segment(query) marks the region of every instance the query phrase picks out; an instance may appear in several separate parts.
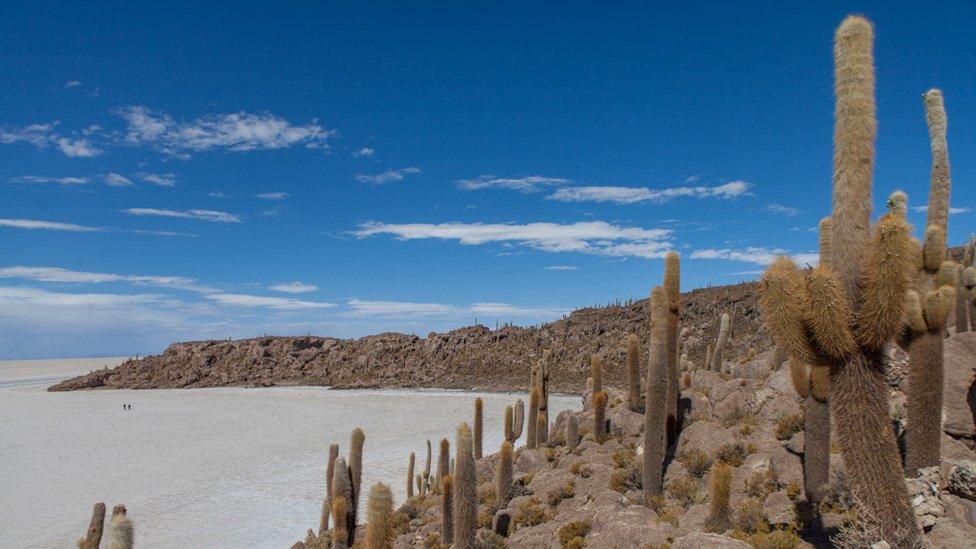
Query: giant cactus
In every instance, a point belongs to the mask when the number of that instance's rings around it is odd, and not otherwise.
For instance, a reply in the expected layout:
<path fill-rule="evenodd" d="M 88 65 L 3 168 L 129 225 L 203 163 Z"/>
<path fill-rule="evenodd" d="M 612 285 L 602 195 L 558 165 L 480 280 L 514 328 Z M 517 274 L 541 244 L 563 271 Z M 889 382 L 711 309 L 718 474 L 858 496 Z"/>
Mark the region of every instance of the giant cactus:
<path fill-rule="evenodd" d="M 355 539 L 358 511 L 358 504 L 361 490 L 362 474 L 363 447 L 365 439 L 365 434 L 358 426 L 352 431 L 348 464 L 352 489 L 349 501 L 349 542 L 350 546 L 355 543 Z"/>
<path fill-rule="evenodd" d="M 626 363 L 628 387 L 628 406 L 631 411 L 639 411 L 641 407 L 640 399 L 641 395 L 640 380 L 640 362 L 641 360 L 638 337 L 634 334 L 629 334 L 627 340 Z"/>
<path fill-rule="evenodd" d="M 642 486 L 645 504 L 649 506 L 652 498 L 661 494 L 662 487 L 663 465 L 666 451 L 666 434 L 668 406 L 665 398 L 668 392 L 668 381 L 666 343 L 668 336 L 669 312 L 665 291 L 660 287 L 655 287 L 651 293 L 650 304 L 650 335 L 649 364 L 646 383 L 646 398 L 644 408 L 644 416 Z"/>
<path fill-rule="evenodd" d="M 506 441 L 502 443 L 497 462 L 496 477 L 496 502 L 503 505 L 507 503 L 510 496 L 512 483 L 513 457 L 513 447 L 510 442 Z"/>
<path fill-rule="evenodd" d="M 526 446 L 531 449 L 535 449 L 537 442 L 538 428 L 537 430 L 540 395 L 540 391 L 538 387 L 534 385 L 530 389 L 530 393 L 528 417 L 526 428 L 527 432 L 526 439 Z"/>
<path fill-rule="evenodd" d="M 665 268 L 663 286 L 667 308 L 667 323 L 666 346 L 667 368 L 667 391 L 665 397 L 667 404 L 667 442 L 669 446 L 676 441 L 678 425 L 678 407 L 680 396 L 678 365 L 678 336 L 681 301 L 680 288 L 680 259 L 678 254 L 672 251 L 665 256 Z"/>
<path fill-rule="evenodd" d="M 873 28 L 865 18 L 851 15 L 839 26 L 835 38 L 835 143 L 829 267 L 819 266 L 806 278 L 789 258 L 777 258 L 761 280 L 761 303 L 766 323 L 776 342 L 801 364 L 830 363 L 830 400 L 851 489 L 871 527 L 893 547 L 920 547 L 922 534 L 916 524 L 888 414 L 888 391 L 884 376 L 883 349 L 899 332 L 911 273 L 911 246 L 908 227 L 901 215 L 889 213 L 872 229 L 870 223 L 872 182 L 876 128 L 874 96 Z"/>
<path fill-rule="evenodd" d="M 457 429 L 456 452 L 456 469 L 453 502 L 453 528 L 454 548 L 459 549 L 473 549 L 475 545 L 475 535 L 477 527 L 477 488 L 476 469 L 472 452 L 472 443 L 470 430 L 467 424 L 463 424 Z"/>
<path fill-rule="evenodd" d="M 475 398 L 474 405 L 473 454 L 475 459 L 481 459 L 483 450 L 483 400 L 479 397 Z"/>
<path fill-rule="evenodd" d="M 337 444 L 330 444 L 327 464 L 326 475 L 327 488 L 321 512 L 318 535 L 321 536 L 328 530 L 329 524 L 329 517 L 331 513 L 331 503 L 333 495 L 333 484 L 334 465 L 339 453 L 339 448 Z"/>
<path fill-rule="evenodd" d="M 441 533 L 443 541 L 443 545 L 450 547 L 453 543 L 453 477 L 450 475 L 445 475 L 441 480 L 441 489 L 442 493 L 441 502 L 441 512 L 442 516 Z"/>

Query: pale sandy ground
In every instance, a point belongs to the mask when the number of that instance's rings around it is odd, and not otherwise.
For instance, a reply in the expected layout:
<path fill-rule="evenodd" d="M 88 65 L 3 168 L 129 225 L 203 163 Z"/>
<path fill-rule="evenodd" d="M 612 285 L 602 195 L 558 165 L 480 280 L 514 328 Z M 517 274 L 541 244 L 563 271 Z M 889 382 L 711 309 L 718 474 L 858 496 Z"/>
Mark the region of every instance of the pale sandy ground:
<path fill-rule="evenodd" d="M 335 391 L 312 387 L 253 389 L 229 388 L 210 389 L 47 393 L 45 388 L 59 379 L 117 362 L 113 359 L 0 363 L 0 547 L 69 547 L 86 530 L 93 502 L 125 503 L 136 526 L 138 547 L 287 547 L 303 537 L 307 527 L 316 527 L 325 485 L 324 472 L 328 443 L 339 442 L 341 455 L 347 454 L 350 429 L 358 425 L 365 430 L 364 485 L 382 481 L 392 486 L 397 505 L 403 501 L 408 452 L 415 451 L 421 468 L 426 452 L 425 439 L 431 439 L 436 457 L 438 440 L 447 435 L 453 446 L 455 426 L 472 418 L 473 394 L 460 392 L 396 390 Z M 525 395 L 485 394 L 485 453 L 496 451 L 502 440 L 503 406 Z M 552 397 L 553 412 L 582 406 L 579 397 Z M 122 412 L 122 402 L 131 403 L 133 410 Z"/>

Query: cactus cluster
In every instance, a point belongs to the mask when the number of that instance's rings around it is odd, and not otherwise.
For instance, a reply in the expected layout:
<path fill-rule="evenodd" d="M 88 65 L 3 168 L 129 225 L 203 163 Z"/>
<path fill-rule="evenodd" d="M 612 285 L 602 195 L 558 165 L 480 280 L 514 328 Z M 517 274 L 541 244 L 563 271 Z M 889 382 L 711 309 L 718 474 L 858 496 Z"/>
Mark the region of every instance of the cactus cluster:
<path fill-rule="evenodd" d="M 120 504 L 115 506 L 106 531 L 105 526 L 106 505 L 100 501 L 94 506 L 90 523 L 85 537 L 77 539 L 77 548 L 82 549 L 99 549 L 104 538 L 106 549 L 132 549 L 134 542 L 134 527 L 127 515 L 126 507 Z"/>
<path fill-rule="evenodd" d="M 357 519 L 357 503 L 362 482 L 363 450 L 366 434 L 358 427 L 352 430 L 348 460 L 339 456 L 339 447 L 335 443 L 329 446 L 326 471 L 326 495 L 323 501 L 318 532 L 310 529 L 303 545 L 308 548 L 349 547 L 356 543 L 355 534 Z M 411 455 L 410 475 L 413 473 L 413 455 Z"/>

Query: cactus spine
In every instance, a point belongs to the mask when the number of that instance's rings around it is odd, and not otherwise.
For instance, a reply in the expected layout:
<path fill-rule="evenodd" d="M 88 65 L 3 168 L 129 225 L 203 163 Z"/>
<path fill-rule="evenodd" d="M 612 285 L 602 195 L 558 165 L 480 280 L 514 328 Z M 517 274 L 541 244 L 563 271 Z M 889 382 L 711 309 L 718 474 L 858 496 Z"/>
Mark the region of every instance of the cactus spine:
<path fill-rule="evenodd" d="M 332 549 L 345 549 L 349 548 L 348 541 L 349 536 L 345 519 L 348 513 L 347 508 L 347 500 L 342 495 L 337 495 L 332 504 L 332 519 L 333 523 L 332 536 Z"/>
<path fill-rule="evenodd" d="M 453 532 L 454 548 L 459 549 L 473 549 L 475 545 L 475 534 L 477 527 L 477 490 L 475 465 L 472 452 L 472 443 L 470 430 L 467 424 L 463 424 L 457 429 L 456 452 L 456 468 L 453 504 Z"/>
<path fill-rule="evenodd" d="M 473 439 L 474 447 L 474 459 L 482 459 L 483 431 L 483 402 L 480 397 L 476 397 L 475 401 L 474 418 L 474 441 Z"/>
<path fill-rule="evenodd" d="M 929 130 L 932 162 L 929 202 L 927 214 L 926 240 L 923 246 L 923 267 L 928 277 L 919 272 L 918 294 L 925 296 L 922 309 L 926 330 L 922 332 L 910 331 L 908 336 L 909 370 L 908 412 L 909 426 L 907 435 L 906 468 L 909 475 L 915 475 L 920 468 L 938 466 L 940 462 L 944 366 L 943 347 L 943 330 L 955 298 L 958 281 L 954 279 L 957 272 L 955 265 L 943 261 L 945 255 L 950 186 L 949 165 L 946 136 L 947 122 L 942 93 L 933 88 L 924 95 L 925 114 Z M 934 275 L 934 288 L 928 290 L 929 280 Z M 966 323 L 964 313 L 962 324 Z"/>
<path fill-rule="evenodd" d="M 440 483 L 444 477 L 450 474 L 450 446 L 447 438 L 443 438 L 440 442 L 437 471 L 435 481 L 435 487 L 441 489 Z"/>
<path fill-rule="evenodd" d="M 663 284 L 667 310 L 666 354 L 667 360 L 667 371 L 665 400 L 667 404 L 667 442 L 669 446 L 677 440 L 678 416 L 678 403 L 680 396 L 678 365 L 678 335 L 681 300 L 680 289 L 680 259 L 678 254 L 672 251 L 665 256 L 665 268 Z"/>
<path fill-rule="evenodd" d="M 730 516 L 729 499 L 731 488 L 731 467 L 723 462 L 718 462 L 712 467 L 709 482 L 710 499 L 708 515 L 705 522 L 705 527 L 708 532 L 723 533 L 730 527 Z"/>
<path fill-rule="evenodd" d="M 598 355 L 592 354 L 590 356 L 590 361 L 592 385 L 592 394 L 595 395 L 602 391 L 602 362 Z"/>
<path fill-rule="evenodd" d="M 323 502 L 320 519 L 319 536 L 321 536 L 329 529 L 329 517 L 331 513 L 331 503 L 333 496 L 333 478 L 336 458 L 338 458 L 339 448 L 337 444 L 330 444 L 327 464 L 326 477 L 327 488 L 326 492 L 326 496 Z"/>
<path fill-rule="evenodd" d="M 408 465 L 407 482 L 407 498 L 411 500 L 414 496 L 414 477 L 415 459 L 415 455 L 413 451 L 409 455 Z"/>
<path fill-rule="evenodd" d="M 518 399 L 515 406 L 514 413 L 514 421 L 512 427 L 512 440 L 513 444 L 521 437 L 525 418 L 525 409 L 524 402 L 520 399 Z"/>
<path fill-rule="evenodd" d="M 572 415 L 568 417 L 565 428 L 566 430 L 565 436 L 566 440 L 566 445 L 569 450 L 575 449 L 579 442 L 579 426 L 577 417 Z"/>
<path fill-rule="evenodd" d="M 827 356 L 826 349 L 839 350 L 810 330 L 813 325 L 824 326 L 824 322 L 808 323 L 808 288 L 805 279 L 790 259 L 778 258 L 763 277 L 761 288 L 761 304 L 766 323 L 777 343 L 790 353 L 791 358 L 807 364 L 830 363 L 830 398 L 840 444 L 853 495 L 859 501 L 871 527 L 893 547 L 917 547 L 922 542 L 902 472 L 896 440 L 890 424 L 881 345 L 898 334 L 910 275 L 905 257 L 912 258 L 908 229 L 903 217 L 893 211 L 882 218 L 872 234 L 870 224 L 872 183 L 876 129 L 874 94 L 873 29 L 865 18 L 853 15 L 842 22 L 835 35 L 835 111 L 833 197 L 829 239 L 830 255 L 827 276 L 833 276 L 848 311 L 857 311 L 850 322 L 834 322 L 856 335 L 856 347 L 842 356 Z M 826 292 L 822 304 L 830 303 L 834 292 Z M 818 288 L 828 290 L 833 286 L 827 283 Z"/>
<path fill-rule="evenodd" d="M 450 547 L 453 543 L 453 476 L 447 475 L 442 478 L 441 483 L 442 494 L 441 503 L 442 519 L 441 532 L 444 546 Z"/>
<path fill-rule="evenodd" d="M 393 500 L 389 487 L 381 483 L 376 483 L 371 487 L 367 507 L 366 544 L 366 549 L 390 549 L 395 535 L 393 528 Z"/>
<path fill-rule="evenodd" d="M 644 409 L 644 416 L 642 484 L 644 503 L 649 506 L 652 498 L 662 493 L 663 465 L 666 447 L 666 434 L 668 407 L 665 398 L 668 392 L 668 369 L 666 349 L 669 325 L 667 297 L 662 287 L 656 287 L 651 291 L 650 306 L 650 336 L 649 363 L 646 385 L 646 399 Z"/>
<path fill-rule="evenodd" d="M 594 429 L 593 438 L 595 442 L 602 444 L 606 439 L 606 421 L 605 416 L 607 401 L 607 394 L 602 391 L 595 393 L 593 398 L 594 414 Z"/>
<path fill-rule="evenodd" d="M 540 393 L 537 387 L 533 385 L 530 390 L 529 410 L 528 415 L 527 437 L 526 446 L 531 449 L 536 448 L 538 431 L 537 428 L 538 422 L 537 418 L 539 405 Z"/>
<path fill-rule="evenodd" d="M 513 457 L 513 445 L 509 442 L 505 440 L 502 444 L 498 460 L 496 476 L 496 502 L 503 505 L 508 502 L 510 496 L 512 483 Z"/>
<path fill-rule="evenodd" d="M 627 340 L 627 348 L 626 361 L 628 385 L 628 406 L 631 411 L 639 411 L 641 406 L 640 401 L 641 394 L 640 383 L 640 359 L 639 340 L 635 334 L 629 334 Z"/>
<path fill-rule="evenodd" d="M 723 358 L 724 348 L 727 341 L 730 324 L 730 318 L 728 313 L 722 313 L 720 320 L 720 329 L 712 356 L 711 363 L 711 370 L 721 373 L 723 365 Z"/>
<path fill-rule="evenodd" d="M 78 545 L 79 549 L 98 549 L 102 538 L 106 511 L 106 507 L 105 503 L 98 502 L 94 506 L 90 523 L 85 538 L 78 540 Z"/>
<path fill-rule="evenodd" d="M 354 516 L 350 503 L 352 499 L 353 488 L 352 487 L 351 472 L 346 463 L 345 459 L 340 457 L 336 460 L 334 465 L 332 514 L 333 524 L 333 538 L 335 541 L 335 531 L 339 530 L 346 533 L 346 537 L 342 540 L 346 544 L 351 544 L 351 529 L 354 528 Z M 343 520 L 337 520 L 336 507 L 336 502 L 341 499 L 342 501 L 342 508 L 344 512 Z"/>
<path fill-rule="evenodd" d="M 124 505 L 116 505 L 113 509 L 111 520 L 109 524 L 106 549 L 132 549 L 134 542 L 134 530 L 132 522 L 127 518 L 127 511 Z"/>

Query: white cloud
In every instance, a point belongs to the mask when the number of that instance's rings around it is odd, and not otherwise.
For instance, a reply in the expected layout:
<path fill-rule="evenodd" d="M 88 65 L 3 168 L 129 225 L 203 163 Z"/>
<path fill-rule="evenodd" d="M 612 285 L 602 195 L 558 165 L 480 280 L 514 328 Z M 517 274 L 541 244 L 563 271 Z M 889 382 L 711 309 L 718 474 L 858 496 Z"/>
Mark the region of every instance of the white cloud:
<path fill-rule="evenodd" d="M 46 230 L 76 232 L 102 232 L 104 229 L 73 224 L 40 220 L 20 219 L 0 219 L 0 226 L 36 230 Z"/>
<path fill-rule="evenodd" d="M 230 198 L 230 195 L 228 195 L 222 192 L 218 191 L 207 192 L 208 197 L 221 199 Z"/>
<path fill-rule="evenodd" d="M 106 184 L 110 186 L 118 187 L 125 186 L 130 186 L 134 184 L 129 178 L 117 173 L 109 172 L 104 175 L 103 178 Z"/>
<path fill-rule="evenodd" d="M 153 208 L 130 208 L 121 211 L 126 214 L 137 216 L 158 216 L 201 220 L 213 222 L 228 223 L 241 223 L 242 221 L 238 215 L 220 211 L 200 209 L 182 210 L 159 209 Z"/>
<path fill-rule="evenodd" d="M 554 265 L 552 266 L 548 266 L 544 267 L 545 270 L 564 271 L 579 270 L 579 267 L 575 266 L 563 265 Z"/>
<path fill-rule="evenodd" d="M 452 222 L 439 224 L 416 223 L 412 224 L 391 224 L 376 222 L 364 223 L 354 234 L 361 238 L 379 234 L 390 234 L 404 240 L 427 239 L 456 240 L 462 244 L 471 245 L 490 243 L 519 243 L 535 249 L 551 252 L 576 252 L 599 255 L 653 258 L 663 257 L 672 246 L 668 240 L 672 231 L 665 229 L 647 229 L 636 227 L 624 227 L 598 221 L 561 224 L 540 222 L 524 224 L 493 224 Z"/>
<path fill-rule="evenodd" d="M 136 174 L 142 180 L 151 184 L 163 187 L 172 187 L 176 185 L 176 178 L 174 173 L 166 173 L 160 174 L 144 172 L 140 172 Z"/>
<path fill-rule="evenodd" d="M 949 207 L 949 214 L 955 215 L 954 214 L 968 213 L 973 210 L 968 207 Z M 928 205 L 923 205 L 910 208 L 914 211 L 924 213 L 928 211 Z"/>
<path fill-rule="evenodd" d="M 29 175 L 11 178 L 12 182 L 41 184 L 48 183 L 54 183 L 62 185 L 79 185 L 89 183 L 89 178 L 85 177 L 58 177 L 38 176 Z"/>
<path fill-rule="evenodd" d="M 234 307 L 257 308 L 255 307 L 268 308 L 282 310 L 294 310 L 327 308 L 334 307 L 335 303 L 303 301 L 291 298 L 272 297 L 237 294 L 218 293 L 206 295 L 205 297 L 220 304 Z"/>
<path fill-rule="evenodd" d="M 482 175 L 476 179 L 456 181 L 458 188 L 465 190 L 478 190 L 496 188 L 515 190 L 527 193 L 540 191 L 547 187 L 558 186 L 571 183 L 570 179 L 539 176 L 529 176 L 513 178 L 501 178 L 490 175 Z"/>
<path fill-rule="evenodd" d="M 317 286 L 296 281 L 296 282 L 276 284 L 269 286 L 269 290 L 280 292 L 294 294 L 312 292 L 319 290 Z"/>
<path fill-rule="evenodd" d="M 66 89 L 82 86 L 82 82 L 77 80 L 70 80 L 66 82 L 65 83 L 63 87 Z"/>
<path fill-rule="evenodd" d="M 395 170 L 392 169 L 378 174 L 369 175 L 367 174 L 359 174 L 355 176 L 358 181 L 375 185 L 379 185 L 390 182 L 404 180 L 407 175 L 417 174 L 421 173 L 421 169 L 417 167 L 409 167 Z"/>
<path fill-rule="evenodd" d="M 270 192 L 266 193 L 255 194 L 255 197 L 266 200 L 281 200 L 286 198 L 291 195 L 286 192 Z"/>
<path fill-rule="evenodd" d="M 375 149 L 367 147 L 364 147 L 352 153 L 352 157 L 372 157 L 375 153 Z"/>
<path fill-rule="evenodd" d="M 83 293 L 78 294 L 53 292 L 25 287 L 0 287 L 0 304 L 13 306 L 29 304 L 33 305 L 63 307 L 107 307 L 145 303 L 158 300 L 157 296 L 141 294 L 132 295 L 118 294 Z"/>
<path fill-rule="evenodd" d="M 59 150 L 68 157 L 92 157 L 100 155 L 103 151 L 91 144 L 89 140 L 85 138 L 55 137 L 53 140 Z"/>
<path fill-rule="evenodd" d="M 631 204 L 645 202 L 660 203 L 683 197 L 731 199 L 747 194 L 750 184 L 743 181 L 735 181 L 714 187 L 698 186 L 687 186 L 659 189 L 651 189 L 643 187 L 595 186 L 570 187 L 558 189 L 546 199 L 567 202 L 610 202 L 618 204 Z"/>
<path fill-rule="evenodd" d="M 142 230 L 131 230 L 130 232 L 134 234 L 146 235 L 161 236 L 188 237 L 199 237 L 200 235 L 191 233 L 168 231 Z"/>
<path fill-rule="evenodd" d="M 802 266 L 807 265 L 816 266 L 819 260 L 819 255 L 815 253 L 804 253 L 790 254 L 787 250 L 779 248 L 771 249 L 760 247 L 749 247 L 741 249 L 704 249 L 696 250 L 690 255 L 690 259 L 718 259 L 750 263 L 762 265 L 769 265 L 777 256 L 788 255 L 798 264 Z"/>
<path fill-rule="evenodd" d="M 525 307 L 502 303 L 489 302 L 475 303 L 468 306 L 457 306 L 448 304 L 396 301 L 378 301 L 351 299 L 346 302 L 352 316 L 447 316 L 453 317 L 482 315 L 487 316 L 503 316 L 507 317 L 524 316 L 557 316 L 569 311 L 568 309 L 547 307 Z"/>
<path fill-rule="evenodd" d="M 772 204 L 767 205 L 766 210 L 770 212 L 784 215 L 788 217 L 793 217 L 799 214 L 800 210 L 797 208 L 775 203 L 770 203 Z"/>
<path fill-rule="evenodd" d="M 128 275 L 70 270 L 56 267 L 39 267 L 13 266 L 0 268 L 0 278 L 16 278 L 40 282 L 71 283 L 96 284 L 118 282 L 141 286 L 147 285 L 201 292 L 215 292 L 215 289 L 200 285 L 194 279 L 177 276 Z"/>
<path fill-rule="evenodd" d="M 306 125 L 294 125 L 284 119 L 269 113 L 256 114 L 244 112 L 206 115 L 188 122 L 178 121 L 168 114 L 154 112 L 143 106 L 131 106 L 116 111 L 127 122 L 126 142 L 136 145 L 149 145 L 157 147 L 165 153 L 185 157 L 188 151 L 197 152 L 218 149 L 242 151 L 280 149 L 300 145 L 310 148 L 328 148 L 327 140 L 335 135 L 335 131 L 325 129 L 314 120 Z"/>

